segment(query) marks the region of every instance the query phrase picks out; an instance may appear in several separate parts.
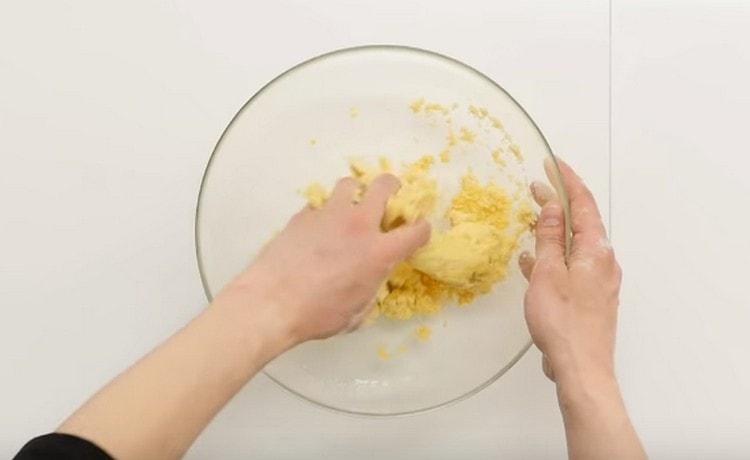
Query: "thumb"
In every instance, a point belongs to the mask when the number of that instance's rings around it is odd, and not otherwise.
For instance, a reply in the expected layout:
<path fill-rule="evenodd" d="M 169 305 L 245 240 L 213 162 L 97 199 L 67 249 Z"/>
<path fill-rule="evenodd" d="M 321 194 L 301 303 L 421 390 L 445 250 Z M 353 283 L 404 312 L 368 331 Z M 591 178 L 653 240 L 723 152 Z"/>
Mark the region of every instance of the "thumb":
<path fill-rule="evenodd" d="M 429 241 L 431 233 L 431 226 L 426 220 L 420 220 L 410 225 L 404 225 L 383 234 L 382 250 L 390 261 L 394 262 L 402 260 L 408 257 L 420 247 L 424 245 Z"/>
<path fill-rule="evenodd" d="M 560 204 L 557 200 L 552 200 L 543 206 L 535 229 L 536 245 L 536 260 L 544 264 L 559 265 L 564 266 L 565 262 L 565 230 L 563 210 Z"/>

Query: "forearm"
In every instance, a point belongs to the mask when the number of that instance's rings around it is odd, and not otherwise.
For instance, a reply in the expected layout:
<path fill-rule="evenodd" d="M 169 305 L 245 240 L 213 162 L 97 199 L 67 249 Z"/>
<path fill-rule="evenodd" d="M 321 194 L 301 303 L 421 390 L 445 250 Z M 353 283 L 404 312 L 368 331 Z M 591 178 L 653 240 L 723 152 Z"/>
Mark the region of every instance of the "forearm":
<path fill-rule="evenodd" d="M 59 427 L 58 431 L 75 435 L 91 440 L 117 458 L 171 458 L 181 456 L 212 418 L 241 387 L 271 359 L 292 345 L 283 327 L 266 307 L 253 308 L 244 304 L 248 298 L 262 299 L 257 293 L 237 292 L 248 287 L 231 288 L 222 293 L 212 305 L 185 327 L 106 386 Z"/>
<path fill-rule="evenodd" d="M 646 455 L 628 416 L 616 380 L 613 375 L 607 373 L 584 372 L 560 376 L 557 383 L 558 398 L 565 425 L 569 456 L 571 460 L 626 459 L 645 459 Z"/>

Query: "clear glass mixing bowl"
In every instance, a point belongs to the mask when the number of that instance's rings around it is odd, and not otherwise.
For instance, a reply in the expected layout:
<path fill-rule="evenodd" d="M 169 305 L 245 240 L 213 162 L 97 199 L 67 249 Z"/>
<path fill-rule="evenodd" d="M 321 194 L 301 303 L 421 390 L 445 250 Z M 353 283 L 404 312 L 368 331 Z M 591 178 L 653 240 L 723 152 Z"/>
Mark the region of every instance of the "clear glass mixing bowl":
<path fill-rule="evenodd" d="M 513 186 L 508 177 L 522 184 L 545 178 L 543 160 L 553 156 L 550 147 L 532 119 L 511 96 L 487 76 L 454 59 L 423 50 L 393 46 L 367 46 L 337 51 L 308 60 L 279 75 L 254 95 L 233 118 L 216 145 L 202 180 L 196 216 L 196 245 L 201 276 L 208 300 L 251 261 L 253 255 L 304 203 L 298 191 L 315 180 L 328 185 L 347 173 L 348 158 L 355 157 L 373 160 L 385 153 L 395 162 L 412 160 L 426 153 L 436 154 L 445 141 L 445 128 L 438 114 L 434 118 L 418 118 L 409 109 L 410 102 L 422 97 L 465 113 L 470 105 L 482 107 L 499 119 L 523 153 L 524 163 L 508 162 L 511 174 L 501 174 L 480 141 L 464 149 L 481 151 L 457 154 L 454 166 L 445 173 L 454 184 L 468 166 L 480 176 Z M 492 383 L 517 362 L 531 344 L 523 313 L 523 298 L 526 286 L 513 257 L 509 277 L 467 308 L 447 307 L 438 315 L 404 322 L 382 319 L 354 333 L 301 345 L 268 364 L 264 373 L 287 390 L 321 406 L 350 413 L 374 415 L 410 414 L 440 407 L 474 394 Z M 432 329 L 432 339 L 423 343 L 413 332 L 416 325 L 426 325 Z M 394 356 L 386 361 L 377 355 L 385 346 Z M 528 236 L 517 253 L 532 243 Z"/>

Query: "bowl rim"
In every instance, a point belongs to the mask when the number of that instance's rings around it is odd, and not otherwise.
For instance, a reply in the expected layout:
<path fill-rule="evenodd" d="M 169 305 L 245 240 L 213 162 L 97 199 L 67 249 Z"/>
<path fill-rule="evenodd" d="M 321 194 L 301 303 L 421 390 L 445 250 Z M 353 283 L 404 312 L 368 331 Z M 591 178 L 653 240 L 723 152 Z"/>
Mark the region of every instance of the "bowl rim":
<path fill-rule="evenodd" d="M 570 251 L 572 234 L 568 196 L 563 183 L 558 163 L 550 144 L 534 119 L 514 97 L 493 79 L 475 68 L 453 57 L 437 52 L 414 46 L 394 44 L 369 44 L 340 48 L 311 57 L 287 69 L 269 81 L 260 88 L 243 104 L 226 125 L 216 143 L 207 162 L 201 179 L 195 208 L 194 229 L 195 252 L 198 271 L 205 296 L 209 303 L 213 300 L 204 272 L 201 254 L 200 235 L 200 221 L 201 205 L 205 184 L 215 157 L 229 129 L 243 112 L 251 106 L 254 100 L 278 81 L 294 72 L 324 59 L 345 54 L 379 50 L 383 51 L 410 52 L 436 58 L 460 67 L 473 73 L 486 81 L 505 94 L 528 119 L 539 134 L 546 148 L 554 166 L 554 171 L 558 184 L 555 184 L 563 205 L 565 229 L 565 248 L 566 260 Z M 497 372 L 485 381 L 467 392 L 454 398 L 422 408 L 392 412 L 373 412 L 348 409 L 316 400 L 297 391 L 282 382 L 265 369 L 261 370 L 270 380 L 293 395 L 318 407 L 337 413 L 363 417 L 399 417 L 427 413 L 459 402 L 475 395 L 495 382 L 519 361 L 531 347 L 533 342 L 530 337 L 527 342 L 511 360 Z"/>

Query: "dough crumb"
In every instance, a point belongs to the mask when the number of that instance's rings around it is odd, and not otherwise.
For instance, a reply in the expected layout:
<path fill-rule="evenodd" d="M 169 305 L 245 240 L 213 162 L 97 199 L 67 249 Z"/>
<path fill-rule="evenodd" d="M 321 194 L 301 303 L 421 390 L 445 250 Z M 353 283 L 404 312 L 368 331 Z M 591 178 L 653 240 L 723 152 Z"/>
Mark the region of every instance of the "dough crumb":
<path fill-rule="evenodd" d="M 413 113 L 419 113 L 422 109 L 426 102 L 424 98 L 420 98 L 411 102 L 409 106 Z"/>
<path fill-rule="evenodd" d="M 522 162 L 523 160 L 523 156 L 520 147 L 516 144 L 514 143 L 509 146 L 509 148 L 515 157 L 518 162 Z"/>
<path fill-rule="evenodd" d="M 391 359 L 391 354 L 388 350 L 386 346 L 379 346 L 377 352 L 378 356 L 381 360 L 386 361 Z"/>
<path fill-rule="evenodd" d="M 498 148 L 499 149 L 494 149 L 491 153 L 492 158 L 495 163 L 501 167 L 505 167 L 508 165 L 502 157 L 502 151 Z"/>
<path fill-rule="evenodd" d="M 305 198 L 310 206 L 315 209 L 319 209 L 325 202 L 328 198 L 329 194 L 326 188 L 319 183 L 316 182 L 309 185 L 302 193 Z"/>
<path fill-rule="evenodd" d="M 456 146 L 457 140 L 455 133 L 451 130 L 450 130 L 447 136 L 447 143 L 448 147 Z"/>
<path fill-rule="evenodd" d="M 460 128 L 460 134 L 459 139 L 467 143 L 473 143 L 476 137 L 475 133 L 469 129 L 465 127 L 461 127 L 463 128 Z"/>
<path fill-rule="evenodd" d="M 419 325 L 415 330 L 415 335 L 417 336 L 418 340 L 422 342 L 426 342 L 430 340 L 432 332 L 430 327 L 425 325 Z"/>
<path fill-rule="evenodd" d="M 488 111 L 487 109 L 483 107 L 478 107 L 470 104 L 469 108 L 469 112 L 476 118 L 481 120 L 488 116 Z"/>
<path fill-rule="evenodd" d="M 425 106 L 425 111 L 428 113 L 433 113 L 438 112 L 444 115 L 448 115 L 449 111 L 448 107 L 438 103 L 430 102 L 432 103 L 427 103 Z"/>
<path fill-rule="evenodd" d="M 440 160 L 442 163 L 446 163 L 450 162 L 451 158 L 450 152 L 449 149 L 444 149 L 439 155 Z"/>

